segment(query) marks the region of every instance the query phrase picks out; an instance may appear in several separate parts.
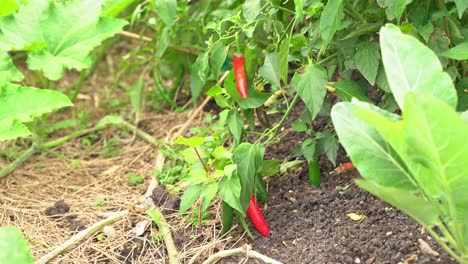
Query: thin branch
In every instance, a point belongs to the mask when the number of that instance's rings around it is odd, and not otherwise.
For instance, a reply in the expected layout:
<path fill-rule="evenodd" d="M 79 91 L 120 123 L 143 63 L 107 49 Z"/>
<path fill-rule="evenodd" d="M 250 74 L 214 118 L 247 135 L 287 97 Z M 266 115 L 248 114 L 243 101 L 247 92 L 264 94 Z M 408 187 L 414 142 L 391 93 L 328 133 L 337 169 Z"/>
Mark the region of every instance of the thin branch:
<path fill-rule="evenodd" d="M 178 260 L 178 251 L 175 245 L 169 226 L 162 213 L 158 208 L 155 207 L 147 211 L 148 215 L 150 215 L 158 227 L 159 228 L 159 232 L 163 237 L 163 239 L 165 243 L 167 252 L 168 252 L 169 262 L 171 264 L 175 264 L 179 263 Z"/>
<path fill-rule="evenodd" d="M 126 210 L 124 211 L 118 212 L 113 215 L 94 224 L 88 228 L 79 232 L 66 241 L 61 245 L 57 247 L 46 255 L 39 259 L 35 264 L 45 264 L 57 256 L 64 252 L 70 247 L 87 237 L 93 234 L 105 226 L 113 223 L 123 218 L 129 212 Z"/>
<path fill-rule="evenodd" d="M 142 40 L 146 42 L 150 42 L 153 40 L 150 38 L 145 36 L 141 36 L 137 34 L 130 32 L 126 31 L 122 31 L 118 33 L 123 36 L 138 40 Z M 195 56 L 201 55 L 200 54 L 200 52 L 186 48 L 181 47 L 169 46 L 169 48 L 178 51 Z"/>
<path fill-rule="evenodd" d="M 275 260 L 260 253 L 256 251 L 252 250 L 250 245 L 245 245 L 243 246 L 238 248 L 220 251 L 210 257 L 201 264 L 213 264 L 220 260 L 222 258 L 240 254 L 244 254 L 248 257 L 263 261 L 264 263 L 271 264 L 281 264 L 281 262 Z"/>

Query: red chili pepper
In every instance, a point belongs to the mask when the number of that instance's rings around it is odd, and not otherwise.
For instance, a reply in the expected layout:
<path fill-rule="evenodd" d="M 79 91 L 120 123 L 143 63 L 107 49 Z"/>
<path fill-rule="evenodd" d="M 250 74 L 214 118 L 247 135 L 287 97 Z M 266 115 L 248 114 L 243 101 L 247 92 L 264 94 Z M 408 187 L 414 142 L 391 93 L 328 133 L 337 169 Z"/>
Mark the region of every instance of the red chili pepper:
<path fill-rule="evenodd" d="M 248 95 L 248 91 L 246 75 L 245 68 L 245 59 L 243 54 L 234 54 L 233 58 L 234 70 L 235 79 L 236 85 L 237 90 L 240 96 L 244 99 L 246 99 Z"/>
<path fill-rule="evenodd" d="M 355 168 L 352 162 L 348 162 L 341 165 L 335 169 L 330 174 L 338 175 L 339 174 L 346 174 L 351 172 L 355 170 Z"/>
<path fill-rule="evenodd" d="M 255 199 L 255 198 L 254 194 L 253 196 L 252 194 L 250 203 L 247 210 L 247 214 L 251 220 L 253 224 L 259 233 L 263 236 L 267 238 L 268 237 L 269 229 L 268 225 Z"/>

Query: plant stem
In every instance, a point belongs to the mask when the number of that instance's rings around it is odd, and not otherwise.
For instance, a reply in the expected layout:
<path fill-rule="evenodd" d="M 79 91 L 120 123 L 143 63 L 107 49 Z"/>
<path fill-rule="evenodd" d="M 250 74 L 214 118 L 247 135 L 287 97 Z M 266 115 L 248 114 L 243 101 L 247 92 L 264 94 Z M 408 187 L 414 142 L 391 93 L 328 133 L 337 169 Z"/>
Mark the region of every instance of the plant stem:
<path fill-rule="evenodd" d="M 209 171 L 206 165 L 200 155 L 196 147 L 192 148 L 195 150 L 196 154 L 197 155 L 205 170 L 208 175 Z"/>
<path fill-rule="evenodd" d="M 147 210 L 146 213 L 151 217 L 158 227 L 160 233 L 163 237 L 163 239 L 165 243 L 167 252 L 168 252 L 169 262 L 171 264 L 175 264 L 179 263 L 178 260 L 178 251 L 175 245 L 172 237 L 170 228 L 165 219 L 164 216 L 158 208 L 154 207 L 154 208 Z"/>
<path fill-rule="evenodd" d="M 329 61 L 334 58 L 337 57 L 338 53 L 332 53 L 334 54 L 330 55 L 323 59 L 317 62 L 317 64 L 322 64 Z"/>
<path fill-rule="evenodd" d="M 68 135 L 46 143 L 42 145 L 41 149 L 39 150 L 44 150 L 52 148 L 58 146 L 67 142 L 75 138 L 91 133 L 104 129 L 106 127 L 94 127 L 92 128 L 86 129 L 72 133 Z"/>
<path fill-rule="evenodd" d="M 75 102 L 78 95 L 82 88 L 84 80 L 85 80 L 87 76 L 87 72 L 86 70 L 82 70 L 80 73 L 80 76 L 75 88 L 74 92 L 70 98 L 70 99 L 73 103 Z"/>
<path fill-rule="evenodd" d="M 135 126 L 125 121 L 122 124 L 123 127 L 129 130 L 134 131 L 136 132 L 136 136 L 137 135 L 155 147 L 157 147 L 161 145 L 161 142 L 152 136 L 143 131 L 144 130 L 139 129 Z"/>
<path fill-rule="evenodd" d="M 17 166 L 21 165 L 24 161 L 34 154 L 36 153 L 37 149 L 36 145 L 33 145 L 25 152 L 18 158 L 14 161 L 8 165 L 0 171 L 0 178 L 4 177 L 10 173 L 17 168 Z"/>
<path fill-rule="evenodd" d="M 444 20 L 445 32 L 450 42 L 451 42 L 451 34 L 449 25 L 448 16 L 445 14 L 444 15 Z M 446 13 L 447 11 L 445 4 L 443 0 L 439 0 L 438 3 L 440 9 L 445 13 Z"/>

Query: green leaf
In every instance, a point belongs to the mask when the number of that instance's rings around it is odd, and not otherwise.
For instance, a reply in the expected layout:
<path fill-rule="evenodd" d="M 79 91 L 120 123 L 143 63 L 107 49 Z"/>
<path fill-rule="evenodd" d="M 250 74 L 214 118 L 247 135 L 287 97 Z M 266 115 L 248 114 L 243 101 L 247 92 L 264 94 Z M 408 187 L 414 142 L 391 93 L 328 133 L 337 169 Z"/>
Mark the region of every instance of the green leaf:
<path fill-rule="evenodd" d="M 374 85 L 377 76 L 380 60 L 379 47 L 377 43 L 371 42 L 364 42 L 358 46 L 357 51 L 355 57 L 355 63 L 357 68 L 369 82 L 370 84 Z"/>
<path fill-rule="evenodd" d="M 143 78 L 140 77 L 136 82 L 131 88 L 130 93 L 130 98 L 131 104 L 136 113 L 141 113 L 142 109 L 143 98 L 144 92 L 144 83 Z"/>
<path fill-rule="evenodd" d="M 237 173 L 232 173 L 232 175 L 228 177 L 225 177 L 220 181 L 219 186 L 219 193 L 223 201 L 230 205 L 233 208 L 245 215 L 245 212 L 242 207 L 240 203 L 241 185 L 239 177 Z"/>
<path fill-rule="evenodd" d="M 432 204 L 418 196 L 416 192 L 392 187 L 383 186 L 368 180 L 356 180 L 356 184 L 360 187 L 401 210 L 415 219 L 421 224 L 427 226 L 431 226 L 438 222 L 438 216 L 435 212 L 437 211 L 433 204 Z"/>
<path fill-rule="evenodd" d="M 301 23 L 304 17 L 303 6 L 303 0 L 294 0 L 296 21 L 297 23 Z"/>
<path fill-rule="evenodd" d="M 455 88 L 449 75 L 443 71 L 442 67 L 438 58 L 432 51 L 416 39 L 400 32 L 399 28 L 394 25 L 388 24 L 380 30 L 380 42 L 381 46 L 383 63 L 389 84 L 396 101 L 403 110 L 404 95 L 410 91 L 424 91 L 430 93 L 446 102 L 455 108 L 457 104 L 457 98 Z"/>
<path fill-rule="evenodd" d="M 336 104 L 332 109 L 331 117 L 341 144 L 342 144 L 353 163 L 363 177 L 384 186 L 390 186 L 403 189 L 415 189 L 415 187 L 410 181 L 408 175 L 409 173 L 401 159 L 390 145 L 379 133 L 376 129 L 357 117 L 355 112 L 357 107 L 351 103 L 344 102 Z M 386 112 L 368 103 L 353 102 L 355 104 L 359 103 L 360 108 L 371 109 L 379 115 L 383 115 L 385 119 L 394 120 L 399 120 L 398 116 Z"/>
<path fill-rule="evenodd" d="M 323 137 L 319 138 L 317 143 L 319 148 L 321 152 L 325 153 L 330 162 L 332 162 L 333 166 L 336 166 L 336 162 L 337 152 L 339 147 L 337 139 L 334 133 L 328 132 L 323 132 Z"/>
<path fill-rule="evenodd" d="M 5 71 L 9 72 L 10 73 L 11 81 L 15 81 L 18 82 L 24 79 L 24 77 L 22 73 L 14 66 L 12 61 L 7 52 L 1 51 L 0 49 L 0 72 Z"/>
<path fill-rule="evenodd" d="M 400 23 L 400 20 L 403 13 L 407 5 L 413 1 L 411 0 L 395 0 L 393 4 L 393 9 L 395 17 L 397 18 L 397 22 Z"/>
<path fill-rule="evenodd" d="M 56 91 L 21 86 L 13 84 L 8 84 L 0 88 L 0 124 L 12 124 L 13 120 L 17 120 L 20 122 L 29 122 L 33 120 L 33 118 L 41 116 L 43 114 L 51 112 L 60 108 L 73 105 L 69 99 L 64 95 Z"/>
<path fill-rule="evenodd" d="M 110 125 L 120 125 L 124 123 L 124 122 L 123 118 L 117 115 L 106 115 L 108 116 L 104 116 L 96 125 L 96 127 L 104 127 Z"/>
<path fill-rule="evenodd" d="M 239 145 L 242 139 L 244 121 L 242 117 L 238 112 L 237 109 L 231 109 L 228 114 L 226 122 L 229 130 L 233 136 L 234 138 L 234 146 L 235 146 Z"/>
<path fill-rule="evenodd" d="M 255 186 L 255 181 L 257 172 L 261 169 L 263 162 L 264 151 L 264 147 L 260 145 L 256 144 L 246 143 L 242 143 L 234 150 L 233 155 L 233 160 L 237 167 L 240 176 L 241 182 L 241 195 L 240 200 L 243 210 L 242 212 L 245 212 L 247 208 L 250 201 L 251 194 L 253 193 Z"/>
<path fill-rule="evenodd" d="M 10 140 L 31 135 L 32 134 L 30 130 L 23 124 L 18 121 L 19 120 L 13 119 L 15 120 L 8 120 L 0 121 L 0 141 Z"/>
<path fill-rule="evenodd" d="M 342 0 L 330 0 L 325 7 L 320 17 L 320 31 L 321 37 L 323 41 L 321 50 L 325 50 L 332 39 L 335 33 L 340 26 L 342 20 L 344 15 L 343 9 L 343 5 Z"/>
<path fill-rule="evenodd" d="M 173 24 L 175 20 L 177 8 L 177 0 L 156 0 L 156 10 L 161 19 L 166 25 L 166 26 L 171 27 Z"/>
<path fill-rule="evenodd" d="M 228 47 L 224 46 L 222 42 L 223 41 L 217 41 L 211 49 L 210 54 L 211 70 L 214 76 L 217 78 L 219 71 L 223 65 L 226 59 L 228 52 Z"/>
<path fill-rule="evenodd" d="M 110 37 L 120 31 L 127 22 L 123 20 L 107 17 L 100 18 L 102 1 L 88 0 L 76 0 L 64 2 L 53 2 L 43 11 L 37 25 L 29 24 L 30 29 L 19 32 L 22 35 L 27 34 L 33 28 L 41 34 L 27 44 L 32 46 L 35 42 L 44 43 L 43 47 L 30 53 L 27 63 L 30 69 L 43 71 L 45 76 L 52 80 L 57 80 L 62 76 L 64 67 L 80 71 L 90 67 L 92 62 L 90 52 L 105 39 Z M 17 27 L 24 27 L 22 20 L 15 23 L 22 25 Z M 0 42 L 2 39 L 0 34 Z"/>
<path fill-rule="evenodd" d="M 172 31 L 170 27 L 165 27 L 158 39 L 159 40 L 155 50 L 155 55 L 157 58 L 161 58 L 162 57 L 169 46 L 171 41 L 171 37 Z"/>
<path fill-rule="evenodd" d="M 461 19 L 464 13 L 464 12 L 468 7 L 468 2 L 465 0 L 452 0 L 455 4 L 457 8 L 459 18 Z"/>
<path fill-rule="evenodd" d="M 134 3 L 137 0 L 106 0 L 102 8 L 102 16 L 112 17 L 116 17 L 117 16 L 130 5 Z"/>
<path fill-rule="evenodd" d="M 306 123 L 303 122 L 299 120 L 295 120 L 291 122 L 291 126 L 294 131 L 299 132 L 303 132 L 307 130 L 307 126 Z"/>
<path fill-rule="evenodd" d="M 180 215 L 189 209 L 190 209 L 200 196 L 202 188 L 202 184 L 194 184 L 196 185 L 192 185 L 186 190 L 181 198 L 180 206 L 178 215 Z"/>
<path fill-rule="evenodd" d="M 182 136 L 180 136 L 175 139 L 174 144 L 178 144 L 183 145 L 194 148 L 201 146 L 205 141 L 205 138 L 203 137 L 194 137 L 186 138 Z"/>
<path fill-rule="evenodd" d="M 316 143 L 312 141 L 312 139 L 308 138 L 310 139 L 307 139 L 303 142 L 301 144 L 301 150 L 302 154 L 308 162 L 310 162 L 317 159 L 316 147 Z"/>
<path fill-rule="evenodd" d="M 12 13 L 17 10 L 19 6 L 16 0 L 2 0 L 2 2 L 0 2 L 0 16 L 6 16 Z"/>
<path fill-rule="evenodd" d="M 430 22 L 427 23 L 427 24 L 418 28 L 418 30 L 421 36 L 422 36 L 426 43 L 427 43 L 430 37 L 434 31 L 434 27 L 432 23 Z"/>
<path fill-rule="evenodd" d="M 282 79 L 284 84 L 288 82 L 288 70 L 289 66 L 288 63 L 289 51 L 290 41 L 290 37 L 286 37 L 286 38 L 282 40 L 279 49 L 279 67 L 281 79 Z"/>
<path fill-rule="evenodd" d="M 209 58 L 207 53 L 201 53 L 197 58 L 195 62 L 192 66 L 190 74 L 190 87 L 193 101 L 196 101 L 201 93 L 203 87 L 206 82 L 208 76 L 209 70 Z"/>
<path fill-rule="evenodd" d="M 261 9 L 260 2 L 260 0 L 246 0 L 243 6 L 242 7 L 242 12 L 245 19 L 248 23 L 249 23 L 255 20 L 260 13 Z"/>
<path fill-rule="evenodd" d="M 272 160 L 265 160 L 264 159 L 262 168 L 259 172 L 260 175 L 264 177 L 270 177 L 276 175 L 278 172 L 279 174 L 280 165 L 282 162 L 283 161 L 278 159 L 274 159 Z"/>
<path fill-rule="evenodd" d="M 372 102 L 364 93 L 360 86 L 354 82 L 349 80 L 341 80 L 331 85 L 335 88 L 338 95 L 342 101 L 351 101 L 352 98 L 356 98 L 361 101 L 372 103 Z"/>
<path fill-rule="evenodd" d="M 280 61 L 279 54 L 275 52 L 276 53 L 270 53 L 265 56 L 265 58 L 264 65 L 261 66 L 259 70 L 259 75 L 261 76 L 270 82 L 276 89 L 280 89 L 281 87 L 281 76 Z"/>
<path fill-rule="evenodd" d="M 202 203 L 202 211 L 205 211 L 209 206 L 211 202 L 216 195 L 218 191 L 218 185 L 217 181 L 202 187 L 201 194 L 201 196 L 203 200 Z"/>
<path fill-rule="evenodd" d="M 0 252 L 0 263 L 30 264 L 35 263 L 29 251 L 29 247 L 22 233 L 18 228 L 12 226 L 0 227 L 0 248 L 2 249 Z"/>
<path fill-rule="evenodd" d="M 259 92 L 252 84 L 248 88 L 248 98 L 246 99 L 241 98 L 236 88 L 233 71 L 231 71 L 226 78 L 224 82 L 224 86 L 227 91 L 233 100 L 239 104 L 242 109 L 250 109 L 257 108 L 263 105 L 266 100 L 271 96 L 271 93 L 265 93 Z"/>
<path fill-rule="evenodd" d="M 309 110 L 311 114 L 311 119 L 315 119 L 322 106 L 326 93 L 326 86 L 328 79 L 326 71 L 322 66 L 315 64 L 310 64 L 305 67 L 305 72 L 296 72 L 292 78 L 291 83 L 292 86 L 296 91 L 304 102 L 306 106 Z"/>
<path fill-rule="evenodd" d="M 442 56 L 457 60 L 467 60 L 468 58 L 468 42 L 464 42 L 440 54 Z"/>

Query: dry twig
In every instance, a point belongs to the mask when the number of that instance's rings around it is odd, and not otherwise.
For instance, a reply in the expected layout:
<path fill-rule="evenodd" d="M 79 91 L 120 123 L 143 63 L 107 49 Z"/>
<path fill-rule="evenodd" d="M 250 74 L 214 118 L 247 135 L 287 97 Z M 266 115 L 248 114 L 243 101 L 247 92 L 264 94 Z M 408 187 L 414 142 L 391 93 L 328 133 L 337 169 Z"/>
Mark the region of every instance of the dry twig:
<path fill-rule="evenodd" d="M 213 264 L 220 260 L 222 258 L 239 254 L 245 254 L 247 258 L 248 257 L 249 257 L 263 261 L 264 263 L 273 264 L 281 264 L 281 262 L 275 260 L 260 253 L 256 251 L 252 250 L 250 245 L 245 245 L 243 246 L 238 248 L 220 251 L 213 255 L 203 262 L 203 264 Z"/>

